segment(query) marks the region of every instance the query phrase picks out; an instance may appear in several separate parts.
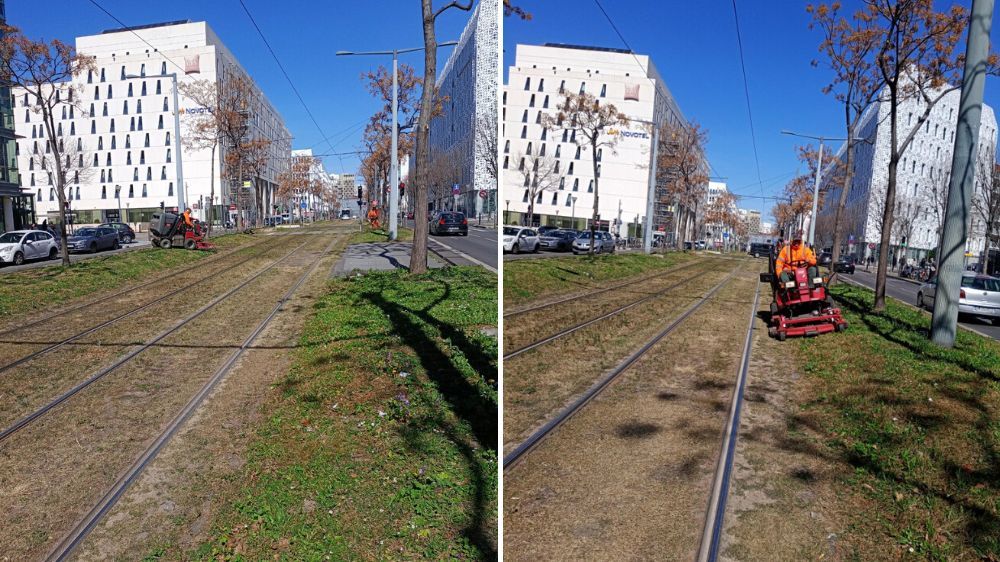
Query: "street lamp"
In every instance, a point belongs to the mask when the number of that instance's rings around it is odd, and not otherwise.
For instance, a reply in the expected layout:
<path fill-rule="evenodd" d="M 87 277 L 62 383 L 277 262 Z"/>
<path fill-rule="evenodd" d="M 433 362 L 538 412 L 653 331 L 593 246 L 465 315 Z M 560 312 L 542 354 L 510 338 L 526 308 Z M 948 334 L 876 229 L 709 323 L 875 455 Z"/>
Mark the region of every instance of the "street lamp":
<path fill-rule="evenodd" d="M 575 231 L 576 228 L 575 219 L 575 205 L 577 200 L 577 196 L 571 196 L 572 208 L 572 227 Z"/>
<path fill-rule="evenodd" d="M 396 240 L 398 232 L 399 194 L 398 196 L 399 173 L 398 150 L 398 134 L 399 130 L 398 117 L 398 81 L 397 60 L 399 54 L 420 51 L 424 50 L 424 46 L 404 49 L 394 49 L 390 51 L 366 51 L 362 52 L 344 51 L 337 51 L 335 56 L 387 55 L 392 55 L 393 61 L 392 88 L 392 117 L 393 123 L 391 141 L 390 192 L 389 223 L 389 240 Z M 457 45 L 458 41 L 447 41 L 438 44 L 437 47 L 441 47 Z"/>
<path fill-rule="evenodd" d="M 505 218 L 504 222 L 505 224 L 509 224 L 509 206 L 510 202 L 509 198 L 506 202 Z"/>
<path fill-rule="evenodd" d="M 818 192 L 821 181 L 822 171 L 823 148 L 825 140 L 842 141 L 849 140 L 845 138 L 816 136 L 801 134 L 786 130 L 781 130 L 781 134 L 819 140 L 819 151 L 812 203 L 809 233 L 807 243 L 814 246 L 815 244 L 815 226 L 817 218 L 818 204 Z M 853 141 L 864 141 L 864 138 L 854 137 Z"/>
<path fill-rule="evenodd" d="M 126 75 L 127 79 L 154 78 L 171 78 L 173 87 L 174 140 L 175 138 L 177 193 L 178 207 L 178 211 L 182 211 L 186 208 L 185 201 L 185 192 L 183 176 L 182 158 L 181 137 L 178 86 L 178 80 L 176 72 L 171 74 L 152 75 L 148 76 Z"/>
<path fill-rule="evenodd" d="M 115 196 L 117 200 L 118 210 L 118 220 L 120 221 L 122 220 L 121 211 L 121 205 L 120 196 L 121 186 L 117 184 L 115 186 Z"/>

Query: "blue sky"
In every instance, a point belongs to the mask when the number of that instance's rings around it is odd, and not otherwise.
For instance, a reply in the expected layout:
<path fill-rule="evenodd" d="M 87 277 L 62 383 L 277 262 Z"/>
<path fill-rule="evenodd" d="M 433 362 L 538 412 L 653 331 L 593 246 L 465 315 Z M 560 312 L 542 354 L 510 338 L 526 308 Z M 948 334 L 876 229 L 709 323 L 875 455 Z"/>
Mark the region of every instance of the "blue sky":
<path fill-rule="evenodd" d="M 382 0 L 359 2 L 342 0 L 305 2 L 301 0 L 280 1 L 244 0 L 333 147 L 327 145 L 283 76 L 237 0 L 174 0 L 166 1 L 97 0 L 105 8 L 129 26 L 176 20 L 207 21 L 280 111 L 295 139 L 294 148 L 314 147 L 316 153 L 357 151 L 364 123 L 379 107 L 364 87 L 359 75 L 382 64 L 391 66 L 391 57 L 334 57 L 337 50 L 381 50 L 423 46 L 420 5 L 417 0 Z M 119 25 L 86 0 L 48 2 L 20 1 L 6 2 L 7 22 L 22 29 L 29 37 L 72 41 L 78 36 L 94 34 Z M 437 21 L 438 41 L 458 39 L 470 13 L 451 9 Z M 358 159 L 355 155 L 325 157 L 327 171 L 356 171 Z M 418 52 L 399 57 L 422 74 L 423 54 Z M 439 71 L 452 48 L 439 49 Z"/>
<path fill-rule="evenodd" d="M 633 0 L 602 0 L 602 4 L 634 52 L 650 55 L 687 118 L 700 122 L 709 132 L 708 154 L 715 174 L 725 177 L 731 192 L 760 196 L 762 191 L 757 176 L 738 49 L 732 0 L 663 1 Z M 791 0 L 737 0 L 750 98 L 764 195 L 773 196 L 799 169 L 794 147 L 807 141 L 781 135 L 778 131 L 787 129 L 806 134 L 843 137 L 843 112 L 834 99 L 820 91 L 829 81 L 829 71 L 809 64 L 818 56 L 819 32 L 808 29 L 809 18 L 805 11 L 806 2 Z M 562 43 L 623 48 L 623 44 L 593 0 L 523 0 L 518 4 L 534 14 L 532 21 L 524 22 L 509 17 L 504 19 L 504 71 L 513 64 L 516 44 Z M 986 102 L 995 108 L 1000 107 L 1000 92 L 996 78 L 987 81 Z M 746 197 L 739 202 L 741 207 L 761 209 L 767 216 L 774 202 Z M 843 5 L 852 11 L 859 2 L 846 0 Z M 993 37 L 996 42 L 999 26 L 994 24 Z M 939 2 L 939 10 L 952 3 Z"/>

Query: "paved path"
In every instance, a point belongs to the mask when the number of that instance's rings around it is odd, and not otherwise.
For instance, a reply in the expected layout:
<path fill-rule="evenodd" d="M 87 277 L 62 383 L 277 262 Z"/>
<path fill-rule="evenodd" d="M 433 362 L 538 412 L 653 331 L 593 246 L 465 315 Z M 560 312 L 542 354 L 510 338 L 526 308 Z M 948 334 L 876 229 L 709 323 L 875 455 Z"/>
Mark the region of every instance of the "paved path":
<path fill-rule="evenodd" d="M 916 305 L 916 296 L 919 289 L 919 285 L 911 281 L 891 277 L 887 278 L 886 295 L 912 305 Z M 1000 339 L 1000 321 L 993 321 L 996 323 L 991 325 L 989 320 L 975 318 L 963 317 L 959 324 L 994 339 Z M 854 281 L 869 288 L 874 288 L 875 280 L 874 267 L 870 273 L 860 267 L 853 276 L 841 274 L 840 278 Z"/>
<path fill-rule="evenodd" d="M 382 243 L 369 243 L 355 244 L 348 246 L 343 255 L 334 267 L 331 276 L 347 276 L 353 271 L 363 271 L 405 269 L 409 267 L 411 244 L 407 242 L 386 242 Z M 428 266 L 432 268 L 439 268 L 446 265 L 431 254 L 428 258 Z"/>

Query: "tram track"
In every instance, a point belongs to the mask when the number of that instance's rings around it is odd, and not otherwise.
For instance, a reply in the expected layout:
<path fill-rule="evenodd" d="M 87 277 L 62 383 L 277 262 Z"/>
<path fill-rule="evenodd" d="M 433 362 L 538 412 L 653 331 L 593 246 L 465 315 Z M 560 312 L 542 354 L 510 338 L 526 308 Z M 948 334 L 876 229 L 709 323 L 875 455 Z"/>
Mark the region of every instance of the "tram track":
<path fill-rule="evenodd" d="M 696 557 L 700 562 L 718 559 L 748 370 L 760 292 L 756 278 L 751 286 L 745 268 L 740 268 L 698 296 L 697 300 L 538 428 L 510 449 L 502 461 L 505 478 L 505 543 L 511 556 L 522 558 L 606 559 L 614 553 L 629 552 L 637 558 L 682 559 Z M 748 289 L 753 291 L 748 326 L 737 330 L 726 308 L 736 301 L 746 306 Z M 690 367 L 681 358 L 695 350 L 704 355 Z M 709 343 L 694 343 L 711 332 Z M 669 490 L 668 497 L 656 491 Z"/>
<path fill-rule="evenodd" d="M 303 242 L 274 262 L 258 271 L 232 288 L 214 298 L 170 327 L 118 358 L 112 363 L 91 374 L 75 385 L 27 415 L 20 418 L 11 425 L 0 431 L 0 446 L 9 438 L 83 390 L 124 365 L 165 338 L 186 326 L 199 317 L 282 263 L 307 244 L 308 240 Z"/>
<path fill-rule="evenodd" d="M 326 246 L 317 260 L 301 274 L 283 295 L 266 316 L 217 369 L 134 462 L 75 526 L 70 532 L 61 539 L 49 553 L 46 559 L 52 561 L 67 560 L 93 529 L 115 505 L 132 483 L 136 481 L 146 468 L 223 379 L 229 374 L 241 358 L 310 276 L 317 270 L 323 256 L 327 255 L 337 241 L 335 238 Z"/>

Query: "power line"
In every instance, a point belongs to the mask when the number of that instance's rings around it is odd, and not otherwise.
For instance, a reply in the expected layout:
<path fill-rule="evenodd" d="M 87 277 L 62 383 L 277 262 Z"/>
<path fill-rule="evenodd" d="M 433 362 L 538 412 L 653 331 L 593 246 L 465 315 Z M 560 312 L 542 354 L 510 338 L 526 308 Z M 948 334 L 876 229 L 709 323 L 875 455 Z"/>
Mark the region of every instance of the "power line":
<path fill-rule="evenodd" d="M 282 64 L 249 10 L 243 0 L 238 0 L 253 25 L 284 76 L 298 99 L 304 108 L 309 117 L 320 133 L 324 140 L 330 146 L 331 150 L 335 150 L 312 113 Z"/>
<path fill-rule="evenodd" d="M 123 27 L 123 29 L 130 32 L 166 60 L 178 68 L 181 72 L 186 74 L 186 69 L 182 67 L 170 58 L 161 52 L 154 46 L 137 33 L 134 29 L 127 25 L 101 5 L 95 0 L 89 0 L 89 2 L 106 14 Z"/>
<path fill-rule="evenodd" d="M 742 42 L 736 0 L 732 0 L 733 9 L 736 26 L 736 33 L 738 44 L 744 86 L 744 90 L 747 107 L 753 150 L 758 180 L 760 187 L 761 197 L 764 196 L 763 182 L 761 176 L 756 138 L 753 123 L 747 76 Z"/>

